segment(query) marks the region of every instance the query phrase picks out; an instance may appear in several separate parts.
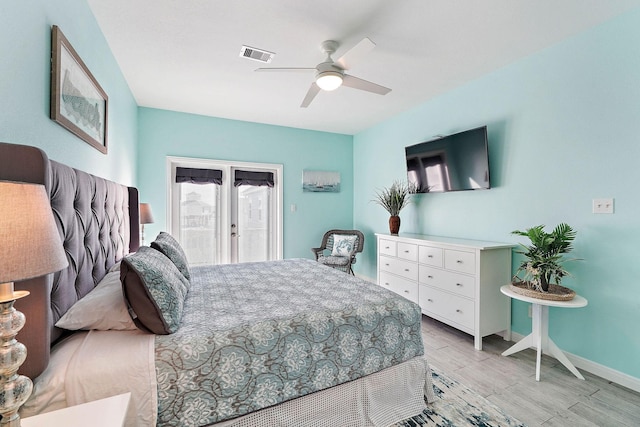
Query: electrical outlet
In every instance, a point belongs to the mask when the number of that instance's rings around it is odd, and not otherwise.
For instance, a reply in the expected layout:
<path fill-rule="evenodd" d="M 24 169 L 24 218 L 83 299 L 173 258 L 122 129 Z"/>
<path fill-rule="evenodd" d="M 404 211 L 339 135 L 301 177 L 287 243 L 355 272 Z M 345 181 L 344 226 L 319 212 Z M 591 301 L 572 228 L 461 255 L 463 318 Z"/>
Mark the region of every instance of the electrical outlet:
<path fill-rule="evenodd" d="M 614 198 L 601 198 L 599 199 L 593 199 L 592 213 L 596 214 L 614 214 Z"/>

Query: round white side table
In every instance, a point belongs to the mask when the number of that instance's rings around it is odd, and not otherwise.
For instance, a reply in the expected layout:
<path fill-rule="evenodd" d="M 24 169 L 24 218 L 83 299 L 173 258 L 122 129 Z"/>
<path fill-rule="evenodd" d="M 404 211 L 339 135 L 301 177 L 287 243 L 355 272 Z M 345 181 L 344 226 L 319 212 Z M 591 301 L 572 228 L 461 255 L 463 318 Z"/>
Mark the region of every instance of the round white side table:
<path fill-rule="evenodd" d="M 510 285 L 505 285 L 500 288 L 501 292 L 511 298 L 527 302 L 532 304 L 532 332 L 501 354 L 507 356 L 531 347 L 537 348 L 536 371 L 536 381 L 540 381 L 540 376 L 541 356 L 543 352 L 552 356 L 559 361 L 571 372 L 578 378 L 584 380 L 584 378 L 580 373 L 551 339 L 548 334 L 548 328 L 549 324 L 548 315 L 548 309 L 550 306 L 563 308 L 577 308 L 584 307 L 589 303 L 585 298 L 577 295 L 570 301 L 558 301 L 548 300 L 530 297 L 519 294 L 510 289 Z"/>

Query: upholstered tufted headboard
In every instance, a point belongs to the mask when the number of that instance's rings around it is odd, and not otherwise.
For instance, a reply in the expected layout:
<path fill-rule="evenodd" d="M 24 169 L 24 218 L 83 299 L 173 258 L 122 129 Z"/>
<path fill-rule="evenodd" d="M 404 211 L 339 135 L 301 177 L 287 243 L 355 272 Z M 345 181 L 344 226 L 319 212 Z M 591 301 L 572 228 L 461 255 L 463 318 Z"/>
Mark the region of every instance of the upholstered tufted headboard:
<path fill-rule="evenodd" d="M 14 284 L 17 289 L 24 289 L 32 292 L 29 297 L 16 301 L 15 306 L 26 315 L 27 323 L 16 339 L 27 346 L 28 355 L 19 372 L 35 379 L 48 365 L 50 345 L 64 333 L 53 324 L 78 300 L 91 291 L 105 275 L 108 269 L 130 252 L 136 251 L 139 246 L 138 193 L 136 188 L 124 186 L 89 174 L 50 160 L 42 150 L 29 146 L 0 143 L 0 180 L 19 181 L 43 184 L 49 195 L 52 209 L 70 266 L 58 273 Z"/>

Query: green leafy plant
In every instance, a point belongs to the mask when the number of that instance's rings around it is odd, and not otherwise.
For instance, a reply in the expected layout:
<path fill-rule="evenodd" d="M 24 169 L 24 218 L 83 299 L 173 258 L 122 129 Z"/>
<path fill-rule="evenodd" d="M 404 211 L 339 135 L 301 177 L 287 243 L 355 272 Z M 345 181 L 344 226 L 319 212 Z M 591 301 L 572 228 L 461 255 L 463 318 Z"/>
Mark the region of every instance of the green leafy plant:
<path fill-rule="evenodd" d="M 383 207 L 392 216 L 398 216 L 401 210 L 409 204 L 411 203 L 410 195 L 416 192 L 414 188 L 410 183 L 395 180 L 390 187 L 383 189 L 375 194 L 375 199 L 371 200 Z"/>
<path fill-rule="evenodd" d="M 524 273 L 522 280 L 538 291 L 547 291 L 549 285 L 554 280 L 556 285 L 560 285 L 562 278 L 570 274 L 563 267 L 564 262 L 578 259 L 567 259 L 563 256 L 573 250 L 573 241 L 578 233 L 565 223 L 559 223 L 550 234 L 544 231 L 544 225 L 534 226 L 523 231 L 517 230 L 511 233 L 529 238 L 531 245 L 520 244 L 522 250 L 516 252 L 525 256 L 516 273 L 517 278 L 519 274 Z"/>

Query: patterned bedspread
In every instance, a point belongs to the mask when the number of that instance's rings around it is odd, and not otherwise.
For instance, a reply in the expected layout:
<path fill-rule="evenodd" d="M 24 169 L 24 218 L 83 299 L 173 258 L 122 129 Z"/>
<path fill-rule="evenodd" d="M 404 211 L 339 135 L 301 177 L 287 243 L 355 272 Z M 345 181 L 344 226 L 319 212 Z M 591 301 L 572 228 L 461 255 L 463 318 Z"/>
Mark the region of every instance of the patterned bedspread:
<path fill-rule="evenodd" d="M 158 390 L 158 426 L 201 426 L 235 417 L 291 399 L 362 377 L 423 354 L 420 326 L 421 311 L 417 305 L 383 288 L 306 259 L 201 267 L 192 268 L 192 285 L 185 304 L 185 312 L 180 329 L 174 334 L 157 336 L 155 343 Z"/>

